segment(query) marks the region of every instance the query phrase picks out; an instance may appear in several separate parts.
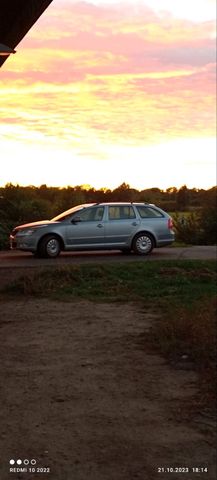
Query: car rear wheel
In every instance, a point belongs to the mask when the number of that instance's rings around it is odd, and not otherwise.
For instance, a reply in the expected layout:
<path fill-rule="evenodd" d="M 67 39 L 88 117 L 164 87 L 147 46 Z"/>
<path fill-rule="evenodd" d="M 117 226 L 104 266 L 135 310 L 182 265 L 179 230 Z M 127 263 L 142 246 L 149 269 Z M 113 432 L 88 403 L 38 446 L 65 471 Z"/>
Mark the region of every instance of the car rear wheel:
<path fill-rule="evenodd" d="M 41 257 L 55 258 L 60 254 L 61 248 L 60 242 L 58 238 L 54 235 L 47 235 L 47 236 L 43 238 L 39 246 L 38 252 Z"/>
<path fill-rule="evenodd" d="M 152 236 L 150 234 L 146 233 L 141 233 L 136 236 L 133 241 L 133 250 L 136 254 L 141 255 L 146 255 L 150 254 L 154 247 L 154 240 Z"/>

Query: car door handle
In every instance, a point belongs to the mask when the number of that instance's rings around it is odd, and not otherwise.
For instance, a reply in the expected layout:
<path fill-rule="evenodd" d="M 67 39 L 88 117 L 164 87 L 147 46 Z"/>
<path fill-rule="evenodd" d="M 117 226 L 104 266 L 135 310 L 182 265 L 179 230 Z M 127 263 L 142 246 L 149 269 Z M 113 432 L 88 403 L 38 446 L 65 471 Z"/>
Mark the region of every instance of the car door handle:
<path fill-rule="evenodd" d="M 104 226 L 102 224 L 98 224 L 97 226 L 98 228 L 102 228 Z"/>
<path fill-rule="evenodd" d="M 133 227 L 134 226 L 137 226 L 137 222 L 132 222 Z"/>

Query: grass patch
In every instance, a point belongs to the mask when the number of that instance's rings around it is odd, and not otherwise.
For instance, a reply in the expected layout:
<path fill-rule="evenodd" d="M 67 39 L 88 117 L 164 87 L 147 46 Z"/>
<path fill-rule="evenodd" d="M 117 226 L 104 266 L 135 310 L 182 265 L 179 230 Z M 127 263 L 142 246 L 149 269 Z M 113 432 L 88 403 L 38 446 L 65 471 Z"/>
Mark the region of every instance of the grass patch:
<path fill-rule="evenodd" d="M 196 362 L 200 369 L 200 360 L 205 367 L 215 363 L 216 351 L 216 309 L 217 303 L 216 298 L 209 299 L 205 299 L 189 306 L 179 306 L 172 310 L 168 310 L 167 315 L 160 319 L 152 328 L 152 337 L 159 350 L 169 357 L 178 358 L 187 357 L 187 359 Z"/>
<path fill-rule="evenodd" d="M 216 291 L 216 265 L 214 261 L 185 260 L 175 261 L 143 261 L 139 262 L 99 264 L 95 265 L 79 265 L 47 268 L 38 271 L 34 274 L 23 276 L 6 287 L 3 292 L 11 295 L 50 296 L 61 299 L 74 297 L 87 298 L 91 300 L 120 301 L 141 301 L 153 305 L 166 307 L 177 304 L 190 304 L 204 296 L 214 296 Z"/>
<path fill-rule="evenodd" d="M 163 315 L 152 327 L 148 335 L 148 339 L 154 350 L 162 354 L 169 359 L 172 363 L 180 368 L 194 368 L 198 373 L 198 393 L 196 396 L 194 404 L 195 413 L 202 410 L 207 410 L 213 414 L 216 406 L 216 350 L 217 352 L 216 320 L 217 300 L 215 296 L 211 298 L 205 298 L 191 305 L 183 305 L 167 311 L 167 315 Z"/>

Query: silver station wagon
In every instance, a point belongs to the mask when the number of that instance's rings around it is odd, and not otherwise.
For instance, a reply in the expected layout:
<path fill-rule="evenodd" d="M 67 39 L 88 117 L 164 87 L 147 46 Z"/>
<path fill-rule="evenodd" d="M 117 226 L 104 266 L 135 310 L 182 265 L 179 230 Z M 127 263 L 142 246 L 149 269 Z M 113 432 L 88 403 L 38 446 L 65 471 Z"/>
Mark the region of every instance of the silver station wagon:
<path fill-rule="evenodd" d="M 132 251 L 139 255 L 148 255 L 156 247 L 162 247 L 171 244 L 175 239 L 174 235 L 172 218 L 164 211 L 155 205 L 146 203 L 129 203 L 113 202 L 107 203 L 83 204 L 72 208 L 68 210 L 48 221 L 40 221 L 18 226 L 13 230 L 10 236 L 10 245 L 11 249 L 17 249 L 31 252 L 37 256 L 55 258 L 63 251 L 106 250 L 120 250 L 124 253 L 129 253 Z"/>

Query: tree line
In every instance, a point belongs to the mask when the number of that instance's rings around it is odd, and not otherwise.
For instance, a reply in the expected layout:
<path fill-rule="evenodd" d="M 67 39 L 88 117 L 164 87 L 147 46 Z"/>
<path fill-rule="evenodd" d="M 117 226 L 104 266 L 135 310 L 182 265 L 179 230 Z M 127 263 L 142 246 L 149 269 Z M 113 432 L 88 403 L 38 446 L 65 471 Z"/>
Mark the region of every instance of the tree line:
<path fill-rule="evenodd" d="M 106 188 L 96 189 L 90 186 L 68 186 L 63 188 L 53 187 L 49 187 L 44 184 L 39 187 L 31 186 L 25 187 L 9 183 L 0 188 L 0 248 L 6 248 L 8 244 L 8 235 L 10 231 L 15 225 L 45 219 L 50 219 L 56 215 L 76 205 L 84 203 L 94 203 L 119 201 L 142 202 L 153 203 L 172 214 L 175 220 L 178 234 L 178 229 L 195 229 L 199 220 L 200 231 L 202 218 L 207 224 L 206 229 L 210 230 L 206 243 L 213 243 L 216 233 L 216 199 L 217 187 L 213 187 L 207 190 L 194 188 L 190 189 L 185 185 L 178 189 L 172 186 L 164 191 L 155 187 L 138 191 L 125 183 L 112 190 Z M 191 225 L 187 225 L 190 221 Z"/>

